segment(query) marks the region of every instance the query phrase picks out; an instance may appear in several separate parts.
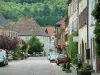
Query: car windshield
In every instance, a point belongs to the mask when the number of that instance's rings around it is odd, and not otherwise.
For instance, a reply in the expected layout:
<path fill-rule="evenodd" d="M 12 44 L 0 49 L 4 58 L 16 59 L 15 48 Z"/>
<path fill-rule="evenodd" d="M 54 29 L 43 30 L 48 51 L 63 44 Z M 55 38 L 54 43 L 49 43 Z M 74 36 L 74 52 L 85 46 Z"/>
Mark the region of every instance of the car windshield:
<path fill-rule="evenodd" d="M 58 55 L 51 55 L 51 57 L 56 57 Z"/>
<path fill-rule="evenodd" d="M 59 55 L 59 58 L 66 58 L 68 56 L 63 55 Z"/>

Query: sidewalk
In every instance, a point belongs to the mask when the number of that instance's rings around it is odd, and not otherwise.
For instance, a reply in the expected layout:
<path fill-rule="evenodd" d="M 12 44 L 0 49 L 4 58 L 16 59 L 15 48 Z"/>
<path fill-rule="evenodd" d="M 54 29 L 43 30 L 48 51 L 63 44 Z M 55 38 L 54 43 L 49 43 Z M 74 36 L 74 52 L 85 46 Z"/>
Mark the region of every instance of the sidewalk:
<path fill-rule="evenodd" d="M 64 71 L 62 71 L 62 67 L 60 66 L 58 66 L 54 63 L 52 63 L 52 69 L 54 73 L 54 75 L 77 75 L 77 73 L 74 65 L 74 69 L 73 67 L 71 67 L 72 73 L 67 73 Z M 92 73 L 92 75 L 100 75 L 100 73 Z"/>
<path fill-rule="evenodd" d="M 100 73 L 92 73 L 92 75 L 100 75 Z M 76 68 L 76 65 L 72 65 L 73 67 Z M 74 70 L 73 71 L 74 71 Z M 75 71 L 76 71 L 76 70 Z M 77 73 L 77 72 L 76 72 Z M 74 75 L 74 74 L 73 74 Z M 76 74 L 77 75 L 77 74 Z"/>
<path fill-rule="evenodd" d="M 62 71 L 62 67 L 60 66 L 58 66 L 54 63 L 50 64 L 52 65 L 52 69 L 54 73 L 52 74 L 57 75 L 77 75 L 76 71 L 74 70 L 76 69 L 70 68 L 72 69 L 72 73 L 67 73 L 64 71 Z"/>

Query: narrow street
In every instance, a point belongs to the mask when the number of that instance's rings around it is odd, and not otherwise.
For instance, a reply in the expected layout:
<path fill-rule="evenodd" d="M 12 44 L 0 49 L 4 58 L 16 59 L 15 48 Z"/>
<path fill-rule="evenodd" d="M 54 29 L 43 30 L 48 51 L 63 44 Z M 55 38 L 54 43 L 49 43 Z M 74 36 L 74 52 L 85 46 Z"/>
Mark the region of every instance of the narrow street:
<path fill-rule="evenodd" d="M 25 60 L 17 61 L 13 61 L 9 62 L 9 65 L 4 67 L 0 67 L 0 75 L 66 75 L 66 73 L 61 71 L 61 67 L 56 65 L 55 63 L 51 63 L 45 58 L 47 57 L 31 57 Z"/>
<path fill-rule="evenodd" d="M 9 62 L 9 65 L 8 66 L 0 67 L 0 75 L 77 75 L 75 69 L 71 68 L 72 69 L 72 73 L 67 73 L 63 71 L 62 72 L 62 67 L 60 66 L 58 66 L 54 63 L 50 63 L 49 60 L 48 61 L 46 57 L 31 57 L 25 60 L 13 61 Z M 94 75 L 100 75 L 98 74 L 91 74 Z"/>

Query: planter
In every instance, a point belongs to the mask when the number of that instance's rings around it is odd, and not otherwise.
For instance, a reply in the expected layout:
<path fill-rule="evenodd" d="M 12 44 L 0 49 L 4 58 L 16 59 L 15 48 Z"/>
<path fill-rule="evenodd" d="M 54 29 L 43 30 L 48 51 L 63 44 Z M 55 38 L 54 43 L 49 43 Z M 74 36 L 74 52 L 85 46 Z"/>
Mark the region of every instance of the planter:
<path fill-rule="evenodd" d="M 66 71 L 65 69 L 66 73 L 71 73 L 73 71 L 70 69 L 66 69 Z"/>
<path fill-rule="evenodd" d="M 91 72 L 79 72 L 78 75 L 91 75 Z"/>
<path fill-rule="evenodd" d="M 62 68 L 62 71 L 66 71 L 66 68 Z"/>

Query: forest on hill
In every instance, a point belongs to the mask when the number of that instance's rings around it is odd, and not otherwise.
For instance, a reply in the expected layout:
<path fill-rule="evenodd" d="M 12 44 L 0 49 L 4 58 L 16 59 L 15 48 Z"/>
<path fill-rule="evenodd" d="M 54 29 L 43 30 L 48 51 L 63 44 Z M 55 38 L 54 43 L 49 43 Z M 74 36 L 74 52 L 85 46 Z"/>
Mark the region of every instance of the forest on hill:
<path fill-rule="evenodd" d="M 39 23 L 37 24 L 44 25 L 55 25 L 55 23 L 63 18 L 67 12 L 66 13 L 67 7 L 67 1 L 69 0 L 0 0 L 0 14 L 1 12 L 3 16 L 9 21 L 19 21 L 17 20 L 21 17 L 22 18 L 32 18 L 32 17 Z"/>

